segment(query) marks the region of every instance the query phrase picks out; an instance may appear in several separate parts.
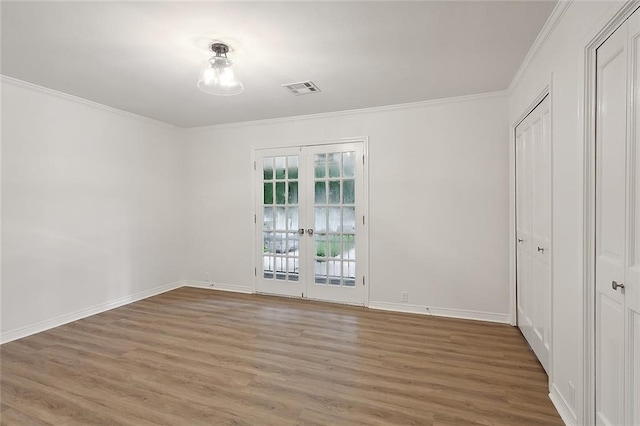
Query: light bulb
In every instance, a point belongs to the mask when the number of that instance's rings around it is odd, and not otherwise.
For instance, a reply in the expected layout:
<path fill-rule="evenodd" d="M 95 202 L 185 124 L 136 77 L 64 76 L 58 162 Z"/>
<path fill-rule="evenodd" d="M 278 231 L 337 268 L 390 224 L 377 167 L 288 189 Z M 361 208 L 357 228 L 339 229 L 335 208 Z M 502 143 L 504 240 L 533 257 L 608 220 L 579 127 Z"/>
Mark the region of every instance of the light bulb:
<path fill-rule="evenodd" d="M 240 94 L 244 89 L 242 83 L 236 78 L 235 74 L 231 68 L 234 64 L 229 59 L 219 56 L 215 56 L 210 58 L 202 72 L 198 84 L 198 88 L 203 91 L 210 94 L 226 96 Z"/>

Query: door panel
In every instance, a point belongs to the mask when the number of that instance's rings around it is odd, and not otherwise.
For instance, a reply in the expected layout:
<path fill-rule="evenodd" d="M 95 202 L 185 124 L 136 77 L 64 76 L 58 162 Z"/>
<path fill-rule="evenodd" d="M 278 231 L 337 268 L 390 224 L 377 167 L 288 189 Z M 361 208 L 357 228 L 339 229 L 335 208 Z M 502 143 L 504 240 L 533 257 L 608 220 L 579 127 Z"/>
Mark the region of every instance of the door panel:
<path fill-rule="evenodd" d="M 365 251 L 364 243 L 363 210 L 364 203 L 363 152 L 362 144 L 343 144 L 338 145 L 307 147 L 306 152 L 309 161 L 313 166 L 313 207 L 308 210 L 308 222 L 315 224 L 312 235 L 314 248 L 309 258 L 309 264 L 313 265 L 309 273 L 313 278 L 307 285 L 308 298 L 364 304 L 364 288 L 361 270 L 362 259 L 359 255 Z"/>
<path fill-rule="evenodd" d="M 305 259 L 300 257 L 302 239 L 298 233 L 301 214 L 304 215 L 306 195 L 301 189 L 300 162 L 300 153 L 298 148 L 259 151 L 256 156 L 257 182 L 258 193 L 256 223 L 262 224 L 261 239 L 258 245 L 257 259 L 260 259 L 257 277 L 257 291 L 292 296 L 300 296 L 303 291 L 302 283 L 305 278 L 304 271 Z"/>
<path fill-rule="evenodd" d="M 630 380 L 629 387 L 629 397 L 626 402 L 629 404 L 629 424 L 636 425 L 640 425 L 640 409 L 639 405 L 640 393 L 640 310 L 636 309 L 632 309 L 630 313 L 629 324 L 630 322 L 629 367 L 630 374 L 628 376 Z M 637 289 L 637 284 L 635 288 Z"/>
<path fill-rule="evenodd" d="M 628 424 L 640 425 L 640 275 L 640 129 L 640 12 L 636 11 L 628 21 L 628 42 L 630 55 L 631 95 L 633 100 L 629 116 L 632 117 L 629 134 L 629 141 L 627 149 L 629 159 L 628 164 L 628 224 L 627 265 L 625 283 L 625 305 L 627 313 L 628 331 L 627 357 L 628 361 L 627 367 L 629 374 L 624 375 L 628 378 L 627 388 L 628 396 L 626 400 L 628 405 Z"/>
<path fill-rule="evenodd" d="M 258 257 L 261 261 L 261 274 L 257 274 L 257 291 L 267 293 L 349 303 L 365 304 L 364 273 L 366 269 L 367 245 L 363 219 L 366 193 L 364 188 L 363 143 L 359 142 L 256 151 L 257 184 L 261 198 L 256 201 L 257 211 L 257 224 L 262 224 L 261 239 L 258 243 Z"/>
<path fill-rule="evenodd" d="M 548 96 L 516 127 L 516 176 L 517 276 L 517 304 L 518 326 L 543 366 L 548 372 L 550 348 L 550 299 L 551 277 L 550 261 L 551 223 L 550 208 L 551 204 L 550 127 L 549 101 Z"/>
<path fill-rule="evenodd" d="M 533 322 L 530 316 L 532 303 L 530 294 L 532 287 L 531 218 L 532 193 L 531 170 L 531 129 L 529 127 L 522 130 L 516 137 L 516 152 L 517 158 L 516 162 L 517 204 L 517 289 L 518 325 L 525 335 L 532 334 Z"/>
<path fill-rule="evenodd" d="M 596 180 L 596 352 L 596 423 L 606 425 L 618 425 L 624 422 L 624 339 L 625 335 L 624 292 L 620 289 L 614 289 L 613 283 L 624 283 L 626 220 L 626 135 L 627 127 L 626 116 L 627 34 L 625 25 L 616 31 L 596 52 L 597 70 L 597 87 Z"/>
<path fill-rule="evenodd" d="M 602 425 L 609 425 L 614 426 L 622 424 L 623 412 L 623 404 L 622 381 L 624 369 L 624 348 L 620 343 L 624 338 L 624 327 L 610 328 L 610 324 L 617 324 L 623 316 L 623 309 L 621 304 L 603 294 L 598 294 L 596 300 L 596 308 L 599 314 L 599 321 L 596 326 L 596 334 L 599 338 L 596 354 L 597 361 L 601 367 L 597 369 L 596 380 L 598 387 L 596 414 L 596 423 Z"/>
<path fill-rule="evenodd" d="M 532 125 L 533 131 L 532 156 L 533 160 L 532 177 L 533 186 L 532 227 L 533 281 L 535 286 L 534 321 L 535 345 L 542 347 L 535 348 L 544 367 L 548 372 L 550 337 L 550 308 L 551 270 L 550 266 L 551 246 L 551 191 L 550 112 L 548 98 L 539 106 L 540 110 L 539 116 Z"/>

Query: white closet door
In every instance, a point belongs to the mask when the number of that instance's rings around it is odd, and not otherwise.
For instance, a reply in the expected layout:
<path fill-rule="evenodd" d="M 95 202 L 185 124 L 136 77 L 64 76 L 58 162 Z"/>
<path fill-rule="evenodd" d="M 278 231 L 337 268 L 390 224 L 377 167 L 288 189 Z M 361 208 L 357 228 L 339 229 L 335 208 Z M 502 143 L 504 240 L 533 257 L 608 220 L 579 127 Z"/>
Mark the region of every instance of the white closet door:
<path fill-rule="evenodd" d="M 550 117 L 549 100 L 547 96 L 516 128 L 516 141 L 517 257 L 517 294 L 518 326 L 543 366 L 548 372 L 550 347 L 550 279 L 551 275 L 550 262 L 551 219 L 550 212 L 551 185 L 550 148 Z"/>
<path fill-rule="evenodd" d="M 596 423 L 600 425 L 624 425 L 624 332 L 625 326 L 624 303 L 624 290 L 616 286 L 624 282 L 626 219 L 626 139 L 627 123 L 626 119 L 627 73 L 627 27 L 625 23 L 597 51 L 597 96 L 598 100 L 596 146 L 596 352 Z"/>
<path fill-rule="evenodd" d="M 640 425 L 640 12 L 636 12 L 628 21 L 628 40 L 633 103 L 630 112 L 631 121 L 629 142 L 627 150 L 628 154 L 628 178 L 630 183 L 628 187 L 628 237 L 627 252 L 628 266 L 626 270 L 625 293 L 625 304 L 627 315 L 627 327 L 629 339 L 626 350 L 628 374 L 624 375 L 628 378 L 627 391 L 628 419 L 627 424 Z"/>

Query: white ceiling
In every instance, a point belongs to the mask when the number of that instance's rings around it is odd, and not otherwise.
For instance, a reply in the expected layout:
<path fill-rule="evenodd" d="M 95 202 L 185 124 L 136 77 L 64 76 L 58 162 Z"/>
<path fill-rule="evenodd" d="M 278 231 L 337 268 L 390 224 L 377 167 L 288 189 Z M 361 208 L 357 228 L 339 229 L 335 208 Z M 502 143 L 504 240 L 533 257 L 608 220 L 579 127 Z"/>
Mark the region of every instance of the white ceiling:
<path fill-rule="evenodd" d="M 3 2 L 1 13 L 2 74 L 182 127 L 189 127 L 371 107 L 503 90 L 507 87 L 554 6 L 556 1 L 489 1 L 267 2 L 109 2 L 77 1 Z M 201 67 L 209 56 L 208 46 L 213 39 L 227 41 L 235 51 L 228 56 L 236 63 L 235 69 L 245 86 L 244 93 L 231 97 L 218 97 L 200 92 L 196 86 Z M 310 79 L 320 87 L 322 93 L 295 97 L 280 85 Z"/>

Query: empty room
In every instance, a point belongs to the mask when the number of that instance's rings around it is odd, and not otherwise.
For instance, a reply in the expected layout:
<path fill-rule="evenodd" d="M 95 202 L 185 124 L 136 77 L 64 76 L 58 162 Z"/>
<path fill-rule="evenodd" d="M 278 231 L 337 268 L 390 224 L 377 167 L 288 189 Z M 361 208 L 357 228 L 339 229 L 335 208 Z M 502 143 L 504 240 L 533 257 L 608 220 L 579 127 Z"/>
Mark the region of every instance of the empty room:
<path fill-rule="evenodd" d="M 0 295 L 0 425 L 590 425 L 640 426 L 640 0 L 399 1 L 0 1 L 1 246 Z"/>

